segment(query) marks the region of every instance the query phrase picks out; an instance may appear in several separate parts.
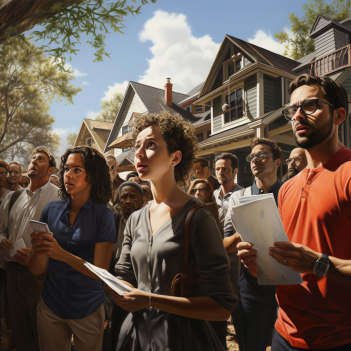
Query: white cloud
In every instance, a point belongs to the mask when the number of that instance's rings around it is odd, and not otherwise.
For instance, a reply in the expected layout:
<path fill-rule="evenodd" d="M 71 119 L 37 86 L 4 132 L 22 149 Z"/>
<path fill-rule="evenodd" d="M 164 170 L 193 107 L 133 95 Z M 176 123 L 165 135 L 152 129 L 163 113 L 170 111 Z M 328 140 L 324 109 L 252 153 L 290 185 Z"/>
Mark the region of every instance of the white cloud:
<path fill-rule="evenodd" d="M 54 129 L 52 132 L 56 134 L 61 138 L 60 143 L 60 145 L 58 151 L 58 155 L 60 156 L 64 154 L 64 152 L 72 145 L 68 145 L 67 138 L 68 134 L 71 133 L 77 133 L 78 131 L 78 127 L 72 127 L 70 128 L 62 128 Z"/>
<path fill-rule="evenodd" d="M 94 119 L 99 115 L 100 111 L 96 112 L 89 110 L 86 114 L 89 119 Z"/>
<path fill-rule="evenodd" d="M 86 86 L 86 85 L 90 85 L 91 84 L 85 81 L 83 81 L 81 85 Z"/>
<path fill-rule="evenodd" d="M 122 82 L 124 83 L 116 83 L 112 86 L 108 86 L 108 90 L 103 93 L 105 94 L 104 97 L 100 100 L 106 100 L 104 99 L 110 100 L 116 92 L 117 93 L 121 93 L 123 96 L 125 92 L 129 82 L 127 81 Z"/>
<path fill-rule="evenodd" d="M 140 40 L 144 42 L 150 41 L 152 43 L 150 50 L 152 54 L 152 58 L 148 60 L 149 66 L 142 76 L 140 76 L 139 82 L 145 84 L 157 87 L 163 89 L 166 82 L 166 78 L 170 77 L 173 84 L 173 91 L 186 93 L 200 83 L 205 80 L 217 53 L 220 44 L 214 42 L 208 34 L 198 38 L 193 36 L 190 25 L 188 24 L 187 17 L 183 14 L 170 13 L 160 10 L 154 13 L 153 17 L 146 22 L 139 36 Z M 108 88 L 103 99 L 111 98 L 115 92 L 125 93 L 128 82 L 124 81 L 123 83 L 116 83 Z"/>
<path fill-rule="evenodd" d="M 73 71 L 73 76 L 77 78 L 78 77 L 80 77 L 88 75 L 88 73 L 82 72 L 77 69 L 78 68 L 73 69 L 72 65 L 68 63 L 67 62 L 64 66 L 65 69 L 70 69 L 68 70 Z"/>
<path fill-rule="evenodd" d="M 163 88 L 167 77 L 170 77 L 173 84 L 173 90 L 186 93 L 198 84 L 205 80 L 219 48 L 219 44 L 214 42 L 210 36 L 206 35 L 198 38 L 193 36 L 191 29 L 184 14 L 169 13 L 160 10 L 155 13 L 153 17 L 146 22 L 140 36 L 140 41 L 151 41 L 152 45 L 150 49 L 153 56 L 149 61 L 149 67 L 139 81 L 141 83 Z"/>
<path fill-rule="evenodd" d="M 255 32 L 255 33 L 253 38 L 248 38 L 248 42 L 249 42 L 261 47 L 279 54 L 283 54 L 285 50 L 285 44 L 280 44 L 274 37 L 271 33 L 266 32 L 261 29 L 260 29 Z M 289 37 L 292 37 L 293 35 L 290 29 L 291 28 L 284 28 L 284 31 L 288 33 Z"/>

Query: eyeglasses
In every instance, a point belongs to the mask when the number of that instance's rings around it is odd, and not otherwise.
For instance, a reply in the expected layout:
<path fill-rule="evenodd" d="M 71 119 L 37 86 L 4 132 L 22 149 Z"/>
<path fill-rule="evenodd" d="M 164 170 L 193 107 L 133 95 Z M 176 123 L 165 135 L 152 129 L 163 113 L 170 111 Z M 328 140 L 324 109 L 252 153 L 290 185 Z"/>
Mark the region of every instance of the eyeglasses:
<path fill-rule="evenodd" d="M 303 158 L 296 157 L 298 158 L 290 158 L 286 160 L 286 162 L 288 165 L 293 162 L 297 164 L 300 163 L 301 163 L 302 159 Z"/>
<path fill-rule="evenodd" d="M 208 188 L 206 187 L 202 188 L 200 188 L 191 190 L 191 195 L 194 195 L 198 192 L 204 193 L 204 192 L 208 191 Z"/>
<path fill-rule="evenodd" d="M 282 112 L 284 116 L 287 120 L 292 121 L 296 119 L 294 117 L 300 107 L 304 114 L 309 115 L 313 114 L 318 108 L 318 103 L 321 102 L 330 106 L 335 109 L 335 106 L 325 101 L 318 99 L 307 99 L 300 105 L 293 105 L 286 108 L 282 111 Z"/>
<path fill-rule="evenodd" d="M 272 155 L 271 155 L 264 153 L 260 153 L 256 154 L 251 154 L 246 157 L 247 162 L 251 162 L 252 161 L 256 158 L 261 161 L 265 159 L 265 158 L 272 157 L 274 160 L 274 156 Z"/>
<path fill-rule="evenodd" d="M 2 177 L 6 176 L 7 178 L 8 172 L 0 172 L 0 177 Z"/>
<path fill-rule="evenodd" d="M 14 174 L 17 175 L 21 172 L 17 171 L 9 171 L 8 174 L 10 175 Z"/>

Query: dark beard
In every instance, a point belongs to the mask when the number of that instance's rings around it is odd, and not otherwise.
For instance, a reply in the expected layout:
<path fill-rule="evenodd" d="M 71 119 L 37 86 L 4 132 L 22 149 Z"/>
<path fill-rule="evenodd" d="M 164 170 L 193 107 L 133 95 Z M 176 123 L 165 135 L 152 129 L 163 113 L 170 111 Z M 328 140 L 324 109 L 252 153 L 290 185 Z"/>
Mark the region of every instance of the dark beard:
<path fill-rule="evenodd" d="M 305 125 L 309 127 L 313 130 L 311 134 L 307 137 L 306 136 L 307 140 L 301 141 L 299 142 L 296 136 L 296 133 L 294 133 L 294 137 L 297 145 L 298 146 L 304 149 L 308 149 L 322 142 L 330 136 L 332 132 L 333 122 L 333 118 L 331 117 L 325 124 L 317 129 L 312 128 L 312 126 L 306 123 L 300 123 L 301 125 Z"/>
<path fill-rule="evenodd" d="M 287 175 L 288 173 L 288 179 L 290 179 L 297 175 L 300 171 L 294 168 L 291 168 L 289 169 Z"/>

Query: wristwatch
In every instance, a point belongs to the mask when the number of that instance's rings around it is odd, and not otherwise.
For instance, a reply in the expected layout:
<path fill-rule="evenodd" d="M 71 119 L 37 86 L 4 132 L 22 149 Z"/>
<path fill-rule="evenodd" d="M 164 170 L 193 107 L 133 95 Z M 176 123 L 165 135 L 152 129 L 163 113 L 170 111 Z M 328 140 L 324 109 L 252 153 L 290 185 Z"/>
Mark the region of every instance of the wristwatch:
<path fill-rule="evenodd" d="M 321 278 L 325 277 L 328 271 L 329 267 L 329 256 L 325 254 L 322 253 L 322 257 L 316 260 L 315 265 L 314 263 L 313 271 L 316 276 Z"/>

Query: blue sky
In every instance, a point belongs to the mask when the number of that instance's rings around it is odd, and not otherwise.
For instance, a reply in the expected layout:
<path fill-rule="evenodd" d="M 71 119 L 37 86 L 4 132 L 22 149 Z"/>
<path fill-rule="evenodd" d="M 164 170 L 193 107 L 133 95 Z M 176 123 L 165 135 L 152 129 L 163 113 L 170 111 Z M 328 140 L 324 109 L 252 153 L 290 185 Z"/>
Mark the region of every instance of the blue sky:
<path fill-rule="evenodd" d="M 111 97 L 114 92 L 124 92 L 127 82 L 135 81 L 162 88 L 166 78 L 171 77 L 174 91 L 185 93 L 205 79 L 225 34 L 229 34 L 279 53 L 284 51 L 283 46 L 276 42 L 273 34 L 290 27 L 288 16 L 291 11 L 298 15 L 303 15 L 302 5 L 308 0 L 251 1 L 247 0 L 158 0 L 156 4 L 150 4 L 142 7 L 141 14 L 134 17 L 128 17 L 125 23 L 124 35 L 112 32 L 106 38 L 106 51 L 111 54 L 111 59 L 107 58 L 101 63 L 94 62 L 93 50 L 83 37 L 77 56 L 73 57 L 70 63 L 76 75 L 74 85 L 81 86 L 83 90 L 74 98 L 74 105 L 62 103 L 52 103 L 50 113 L 55 117 L 54 131 L 62 137 L 60 153 L 67 147 L 66 140 L 68 133 L 78 131 L 83 118 L 95 118 L 101 109 L 100 104 L 104 97 Z"/>

